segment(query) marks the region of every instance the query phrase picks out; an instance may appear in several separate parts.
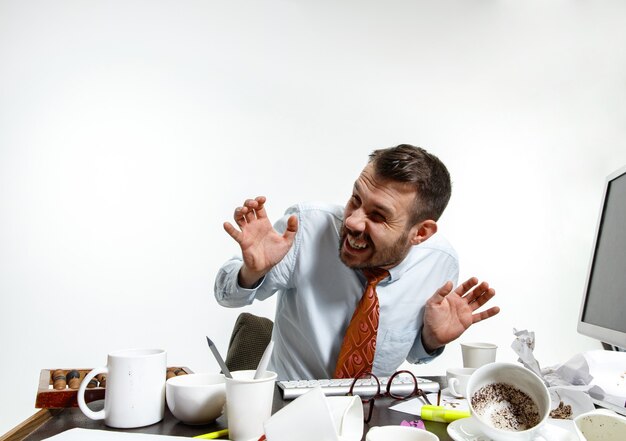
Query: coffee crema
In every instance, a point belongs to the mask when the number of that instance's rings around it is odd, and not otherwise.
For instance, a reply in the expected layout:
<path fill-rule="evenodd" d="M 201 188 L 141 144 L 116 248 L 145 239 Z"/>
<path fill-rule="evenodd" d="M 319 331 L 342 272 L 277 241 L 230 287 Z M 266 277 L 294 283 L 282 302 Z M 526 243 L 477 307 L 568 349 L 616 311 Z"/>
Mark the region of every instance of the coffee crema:
<path fill-rule="evenodd" d="M 493 383 L 482 387 L 475 392 L 471 398 L 471 403 L 474 410 L 480 417 L 494 427 L 499 429 L 513 431 L 522 431 L 527 430 L 539 424 L 541 420 L 538 407 L 532 398 L 527 394 L 514 386 L 504 383 Z"/>

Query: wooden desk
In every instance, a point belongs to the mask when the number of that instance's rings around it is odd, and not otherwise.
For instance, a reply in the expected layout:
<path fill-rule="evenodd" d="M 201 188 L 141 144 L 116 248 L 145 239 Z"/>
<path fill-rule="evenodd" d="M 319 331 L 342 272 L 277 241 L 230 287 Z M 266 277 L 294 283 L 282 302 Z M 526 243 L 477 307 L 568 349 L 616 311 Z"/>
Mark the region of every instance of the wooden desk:
<path fill-rule="evenodd" d="M 179 422 L 169 411 L 166 406 L 165 417 L 161 422 L 147 427 L 120 430 L 107 427 L 103 421 L 95 421 L 87 418 L 78 408 L 56 409 L 42 409 L 11 431 L 0 437 L 0 441 L 39 441 L 50 437 L 63 431 L 74 428 L 79 428 L 167 435 L 190 437 L 226 428 L 226 422 L 223 416 L 214 423 L 202 426 L 190 426 Z M 404 420 L 410 421 L 417 418 L 412 415 L 387 409 L 396 402 L 388 397 L 376 400 L 371 422 L 365 425 L 363 440 L 369 427 L 385 425 L 398 425 Z M 425 421 L 426 428 L 437 435 L 441 441 L 452 441 L 446 430 L 448 424 Z M 277 411 L 291 401 L 283 401 L 279 392 L 276 388 L 274 399 L 273 413 Z M 90 403 L 90 407 L 95 410 L 102 409 L 104 401 L 100 400 Z"/>

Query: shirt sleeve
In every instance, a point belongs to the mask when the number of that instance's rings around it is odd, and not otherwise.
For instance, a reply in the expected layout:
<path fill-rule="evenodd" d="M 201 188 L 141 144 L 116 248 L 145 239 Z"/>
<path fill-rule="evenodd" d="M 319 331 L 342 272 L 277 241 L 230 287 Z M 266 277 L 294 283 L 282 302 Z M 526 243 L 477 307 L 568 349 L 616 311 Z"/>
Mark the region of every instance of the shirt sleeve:
<path fill-rule="evenodd" d="M 243 262 L 240 257 L 233 257 L 224 264 L 219 270 L 215 280 L 214 291 L 217 302 L 222 306 L 231 307 L 240 307 L 250 305 L 256 297 L 257 290 L 263 283 L 265 276 L 256 287 L 249 289 L 241 287 L 238 282 L 238 274 Z"/>
<path fill-rule="evenodd" d="M 422 364 L 430 362 L 443 353 L 445 346 L 436 349 L 432 354 L 428 354 L 422 343 L 421 338 L 421 331 L 418 333 L 413 345 L 407 357 L 407 361 L 414 364 Z"/>
<path fill-rule="evenodd" d="M 287 255 L 264 276 L 255 287 L 249 289 L 241 287 L 238 282 L 238 275 L 243 263 L 241 256 L 236 256 L 227 261 L 219 270 L 215 279 L 214 292 L 218 304 L 228 307 L 240 307 L 252 304 L 255 299 L 264 300 L 272 296 L 277 290 L 288 288 L 291 282 L 291 278 L 301 237 L 299 229 L 293 244 Z M 300 219 L 299 212 L 292 207 L 282 218 L 275 223 L 274 228 L 281 234 L 285 231 L 288 217 L 292 214 L 297 214 L 300 226 Z"/>
<path fill-rule="evenodd" d="M 422 342 L 421 335 L 422 331 L 420 329 L 412 346 L 407 356 L 407 362 L 415 364 L 422 364 L 430 362 L 443 353 L 445 346 L 438 348 L 434 352 L 429 354 L 424 347 Z M 457 287 L 459 274 L 459 267 L 457 257 L 451 258 L 444 272 L 445 275 L 444 280 L 449 280 L 453 282 L 453 286 Z"/>

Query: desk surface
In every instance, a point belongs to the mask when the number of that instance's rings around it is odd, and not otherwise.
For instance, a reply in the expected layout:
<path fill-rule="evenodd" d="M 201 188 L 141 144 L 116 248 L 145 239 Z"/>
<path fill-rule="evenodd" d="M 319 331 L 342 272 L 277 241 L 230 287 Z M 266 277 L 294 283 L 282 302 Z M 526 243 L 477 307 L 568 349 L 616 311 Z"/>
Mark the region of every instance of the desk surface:
<path fill-rule="evenodd" d="M 105 426 L 103 421 L 96 421 L 89 419 L 77 408 L 66 408 L 68 409 L 41 410 L 12 431 L 1 437 L 0 441 L 39 441 L 69 429 L 76 428 L 107 430 L 113 431 L 119 429 L 113 429 Z M 137 429 L 125 429 L 124 432 L 144 433 L 190 437 L 226 428 L 226 422 L 223 416 L 213 423 L 201 426 L 192 426 L 181 423 L 172 415 L 166 407 L 165 417 L 160 423 Z M 398 425 L 404 420 L 410 421 L 416 418 L 412 415 L 387 409 L 396 402 L 388 397 L 376 400 L 371 422 L 365 425 L 363 439 L 369 427 L 385 425 Z M 438 436 L 441 441 L 452 441 L 446 432 L 447 424 L 426 421 L 426 428 Z M 287 405 L 290 401 L 283 401 L 277 387 L 275 391 L 273 413 Z M 103 401 L 97 401 L 89 404 L 95 411 L 103 408 Z"/>

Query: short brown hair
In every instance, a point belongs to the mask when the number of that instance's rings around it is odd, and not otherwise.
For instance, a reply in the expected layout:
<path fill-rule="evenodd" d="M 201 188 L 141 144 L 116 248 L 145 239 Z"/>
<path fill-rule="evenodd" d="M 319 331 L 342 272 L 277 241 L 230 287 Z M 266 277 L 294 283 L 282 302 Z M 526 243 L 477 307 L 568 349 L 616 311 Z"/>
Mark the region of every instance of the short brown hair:
<path fill-rule="evenodd" d="M 402 144 L 397 146 L 373 151 L 369 157 L 369 162 L 373 164 L 376 175 L 385 179 L 414 184 L 417 194 L 415 208 L 412 218 L 413 224 L 428 219 L 437 221 L 445 209 L 451 196 L 451 182 L 449 173 L 446 167 L 436 156 L 429 153 L 423 148 L 407 144 Z"/>

